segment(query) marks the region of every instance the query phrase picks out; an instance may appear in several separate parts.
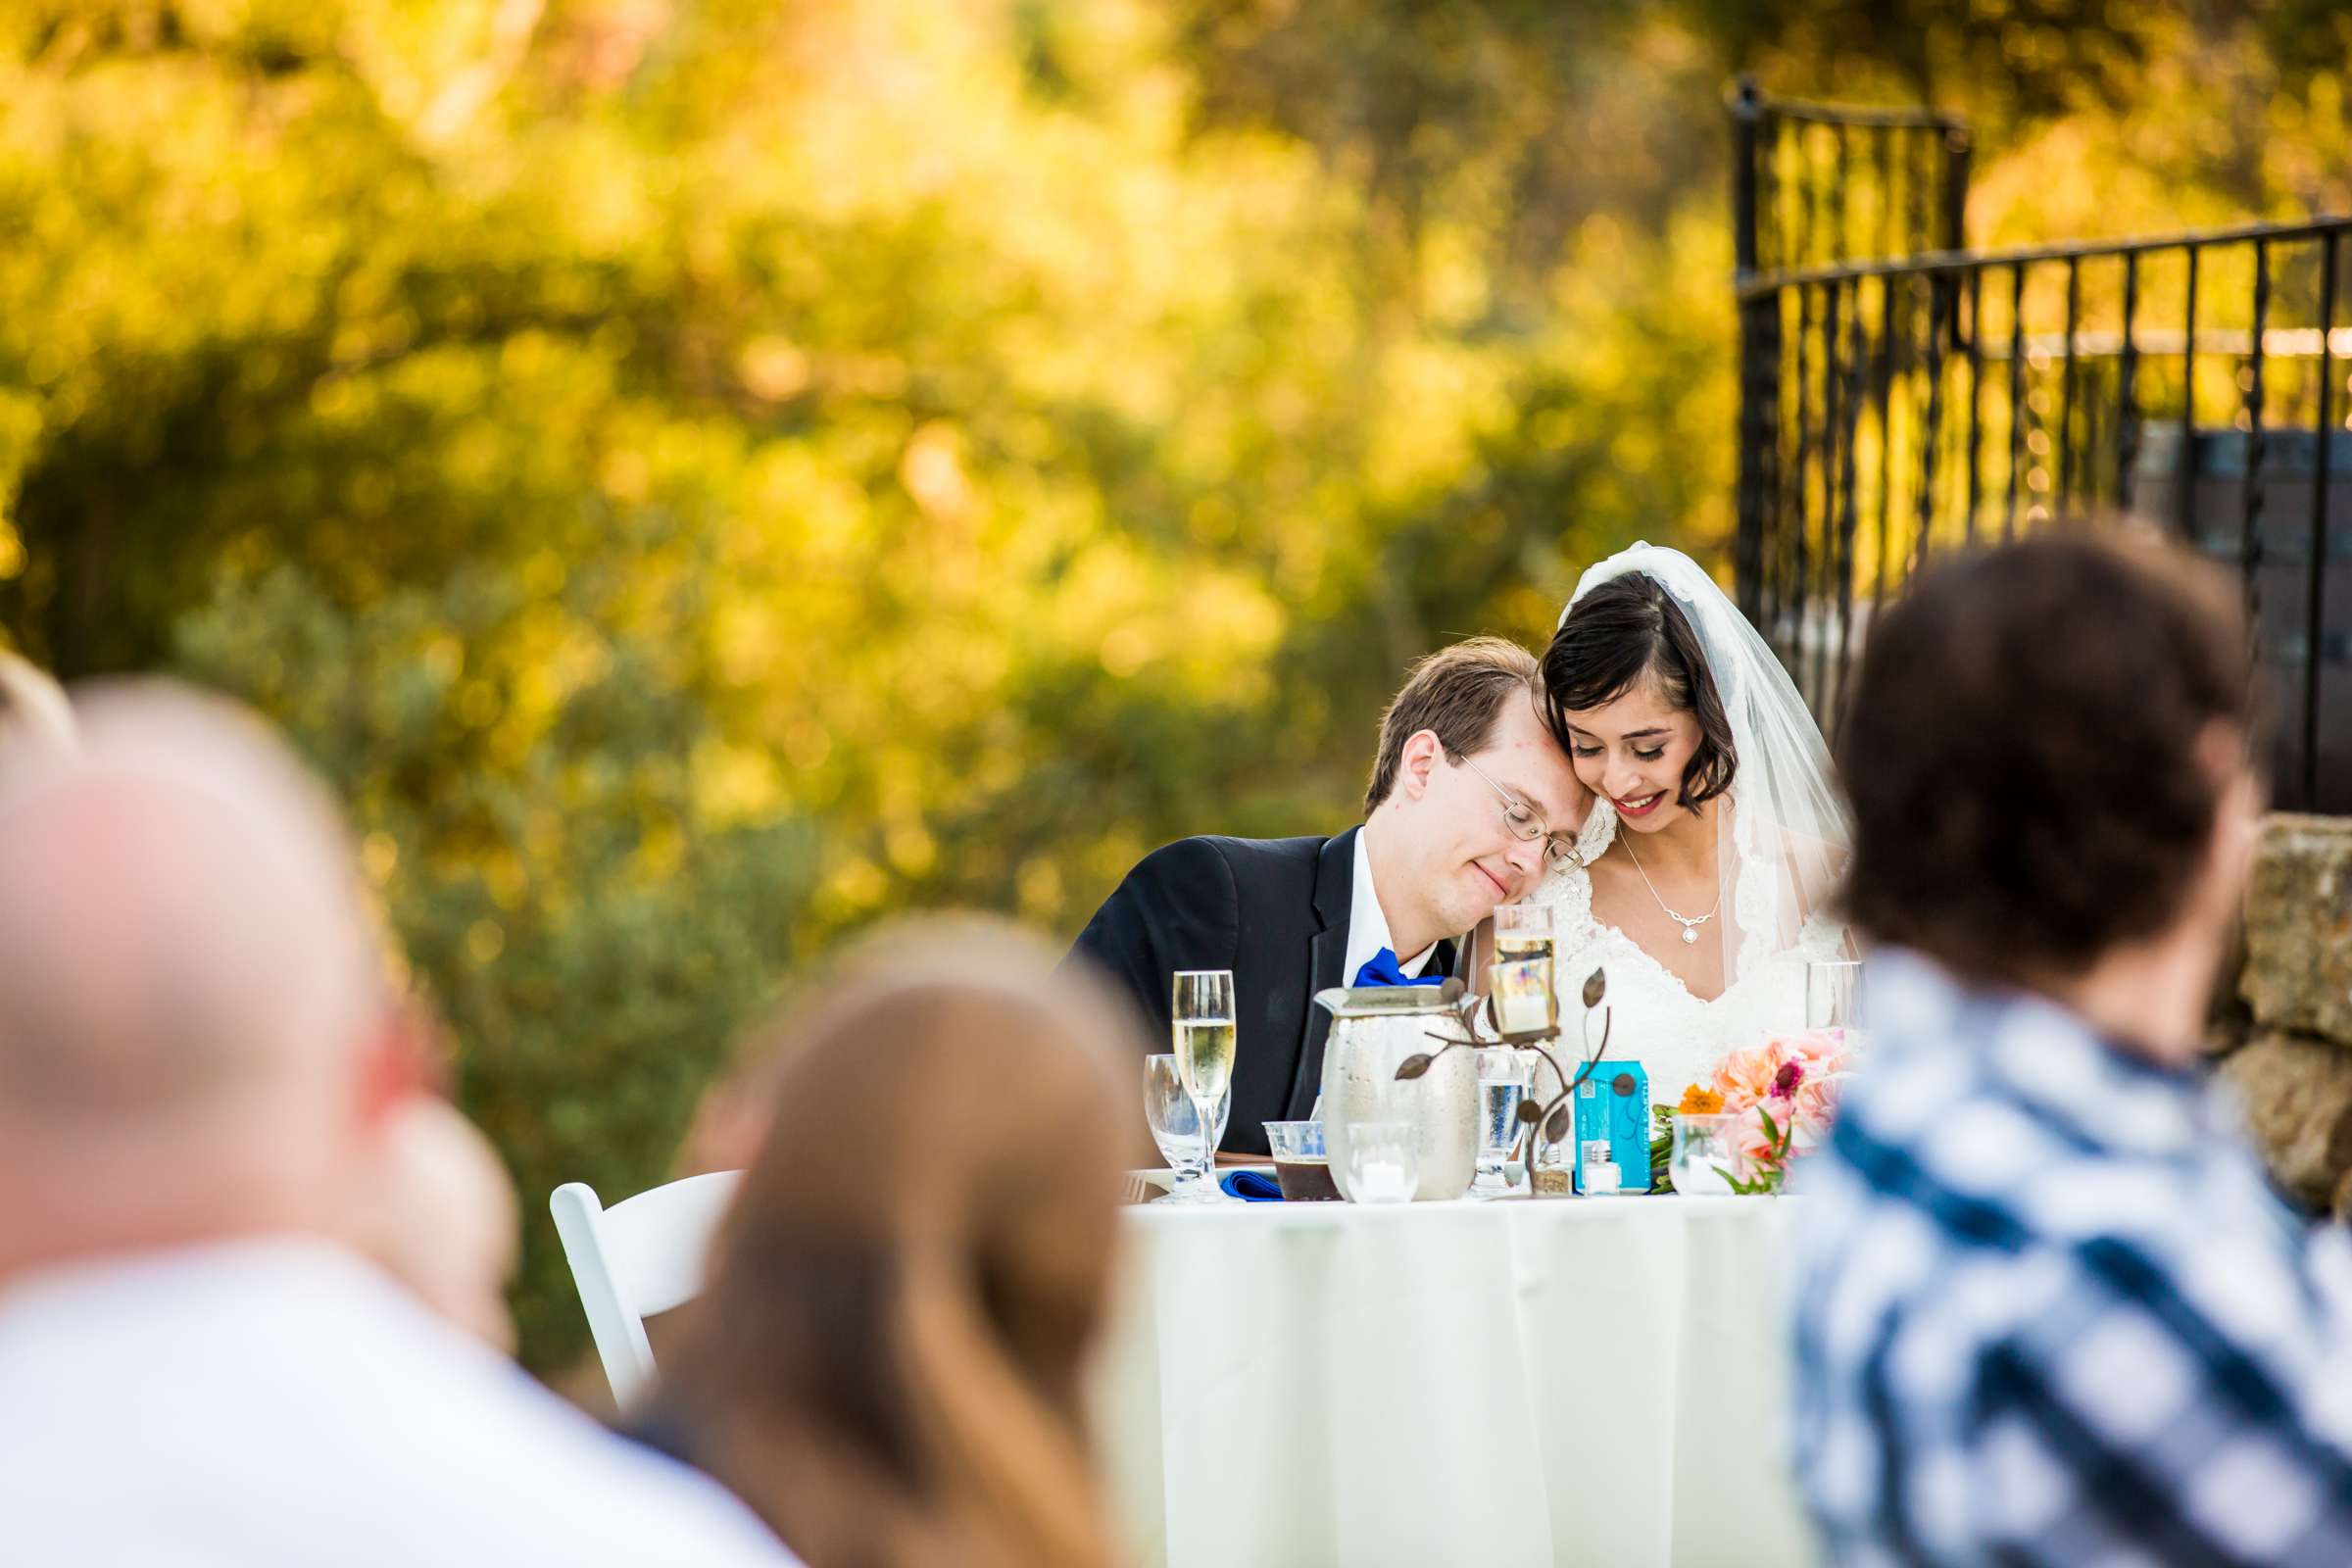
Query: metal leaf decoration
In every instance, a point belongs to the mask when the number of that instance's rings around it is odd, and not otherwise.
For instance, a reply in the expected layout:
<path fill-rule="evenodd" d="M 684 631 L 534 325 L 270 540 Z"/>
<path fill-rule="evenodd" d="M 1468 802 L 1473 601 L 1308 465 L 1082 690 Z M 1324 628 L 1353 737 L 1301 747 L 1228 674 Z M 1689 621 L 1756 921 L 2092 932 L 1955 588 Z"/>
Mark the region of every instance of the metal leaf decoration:
<path fill-rule="evenodd" d="M 1588 1009 L 1597 1007 L 1605 996 L 1605 977 L 1602 969 L 1596 968 L 1585 982 L 1582 991 L 1583 1005 Z"/>
<path fill-rule="evenodd" d="M 1523 1123 L 1533 1123 L 1542 1119 L 1544 1113 L 1541 1105 L 1533 1099 L 1521 1099 L 1517 1110 L 1517 1119 Z"/>
<path fill-rule="evenodd" d="M 1562 1102 L 1551 1113 L 1544 1128 L 1544 1135 L 1548 1142 L 1556 1146 L 1567 1140 L 1572 1127 L 1573 1117 L 1573 1102 Z"/>
<path fill-rule="evenodd" d="M 1434 1058 L 1431 1054 L 1417 1053 L 1403 1059 L 1395 1075 L 1396 1081 L 1408 1081 L 1420 1079 L 1430 1068 Z"/>

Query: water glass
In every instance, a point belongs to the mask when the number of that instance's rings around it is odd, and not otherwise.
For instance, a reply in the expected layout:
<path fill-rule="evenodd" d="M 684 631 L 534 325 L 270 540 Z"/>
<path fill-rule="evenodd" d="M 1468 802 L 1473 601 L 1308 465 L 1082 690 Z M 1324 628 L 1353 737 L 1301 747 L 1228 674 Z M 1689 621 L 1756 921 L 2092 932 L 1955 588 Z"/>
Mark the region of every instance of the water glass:
<path fill-rule="evenodd" d="M 1806 964 L 1806 1028 L 1832 1032 L 1838 1036 L 1850 1052 L 1862 1045 L 1862 963 L 1852 960 L 1815 960 Z"/>
<path fill-rule="evenodd" d="M 1674 1119 L 1669 1171 L 1677 1196 L 1730 1196 L 1732 1192 L 1728 1172 L 1733 1167 L 1732 1139 L 1734 1116 L 1727 1114 L 1679 1114 Z"/>
<path fill-rule="evenodd" d="M 1159 1054 L 1145 1057 L 1145 1101 L 1147 1115 L 1155 1143 L 1178 1179 L 1169 1194 L 1152 1201 L 1185 1203 L 1232 1201 L 1207 1175 L 1213 1166 L 1215 1147 L 1221 1142 L 1230 1108 L 1229 1096 L 1217 1102 L 1213 1122 L 1214 1136 L 1203 1140 L 1198 1106 L 1183 1085 L 1174 1054 Z"/>
<path fill-rule="evenodd" d="M 1348 1129 L 1348 1199 L 1357 1203 L 1389 1204 L 1411 1201 L 1417 1190 L 1419 1175 L 1415 1128 L 1408 1123 L 1357 1123 Z"/>
<path fill-rule="evenodd" d="M 1523 1130 L 1518 1109 L 1530 1092 L 1533 1070 L 1528 1056 L 1514 1050 L 1495 1048 L 1477 1052 L 1481 1140 L 1471 1197 L 1486 1199 L 1505 1197 L 1510 1189 L 1505 1168 Z"/>

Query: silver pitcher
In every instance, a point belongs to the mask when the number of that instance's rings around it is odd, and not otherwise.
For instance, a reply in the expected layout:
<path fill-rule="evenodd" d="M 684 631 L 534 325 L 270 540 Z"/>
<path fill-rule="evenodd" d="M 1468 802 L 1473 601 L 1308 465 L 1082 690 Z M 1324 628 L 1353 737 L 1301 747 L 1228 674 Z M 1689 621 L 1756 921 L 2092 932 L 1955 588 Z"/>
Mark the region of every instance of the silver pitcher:
<path fill-rule="evenodd" d="M 1340 987 L 1319 991 L 1312 1000 L 1334 1015 L 1321 1066 L 1321 1114 L 1332 1176 L 1343 1195 L 1353 1200 L 1348 1174 L 1350 1128 L 1357 1123 L 1401 1122 L 1412 1125 L 1418 1160 L 1416 1202 L 1461 1199 L 1473 1180 L 1478 1143 L 1478 1086 L 1475 1050 L 1466 1046 L 1444 1053 L 1419 1079 L 1396 1082 L 1396 1068 L 1415 1053 L 1437 1054 L 1446 1040 L 1467 1039 L 1454 1004 L 1462 989 L 1457 981 L 1442 986 Z"/>

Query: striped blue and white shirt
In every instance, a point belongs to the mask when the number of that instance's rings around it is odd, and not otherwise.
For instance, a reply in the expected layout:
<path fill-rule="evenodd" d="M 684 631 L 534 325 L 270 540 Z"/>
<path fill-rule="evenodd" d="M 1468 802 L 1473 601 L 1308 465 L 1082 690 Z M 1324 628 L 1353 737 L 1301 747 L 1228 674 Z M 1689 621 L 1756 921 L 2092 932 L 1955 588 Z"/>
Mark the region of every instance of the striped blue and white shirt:
<path fill-rule="evenodd" d="M 1838 1564 L 2352 1564 L 2352 1247 L 2334 1227 L 2313 1228 L 2273 1191 L 2229 1102 L 2200 1069 L 2165 1067 L 2109 1044 L 2049 1000 L 1967 989 L 1919 956 L 1888 951 L 1871 960 L 1871 1064 L 1847 1084 L 1841 1115 L 1821 1152 L 1801 1170 L 1796 1277 L 1794 1439 L 1799 1482 L 1830 1557 Z"/>

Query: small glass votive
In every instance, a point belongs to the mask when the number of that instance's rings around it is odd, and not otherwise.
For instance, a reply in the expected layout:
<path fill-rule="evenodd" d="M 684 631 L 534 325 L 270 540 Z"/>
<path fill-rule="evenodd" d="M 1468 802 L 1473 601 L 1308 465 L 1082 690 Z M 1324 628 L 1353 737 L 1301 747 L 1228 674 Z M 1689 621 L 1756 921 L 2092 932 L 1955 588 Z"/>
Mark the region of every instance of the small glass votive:
<path fill-rule="evenodd" d="M 1419 1174 L 1415 1129 L 1408 1123 L 1357 1123 L 1348 1129 L 1348 1198 L 1359 1204 L 1390 1204 L 1411 1201 L 1417 1190 Z"/>
<path fill-rule="evenodd" d="M 1677 1196 L 1732 1196 L 1729 1172 L 1733 1166 L 1732 1125 L 1737 1118 L 1732 1115 L 1679 1113 L 1674 1117 L 1669 1172 Z"/>
<path fill-rule="evenodd" d="M 1264 1125 L 1282 1197 L 1286 1201 L 1336 1201 L 1342 1198 L 1330 1168 L 1321 1121 L 1265 1121 Z"/>

